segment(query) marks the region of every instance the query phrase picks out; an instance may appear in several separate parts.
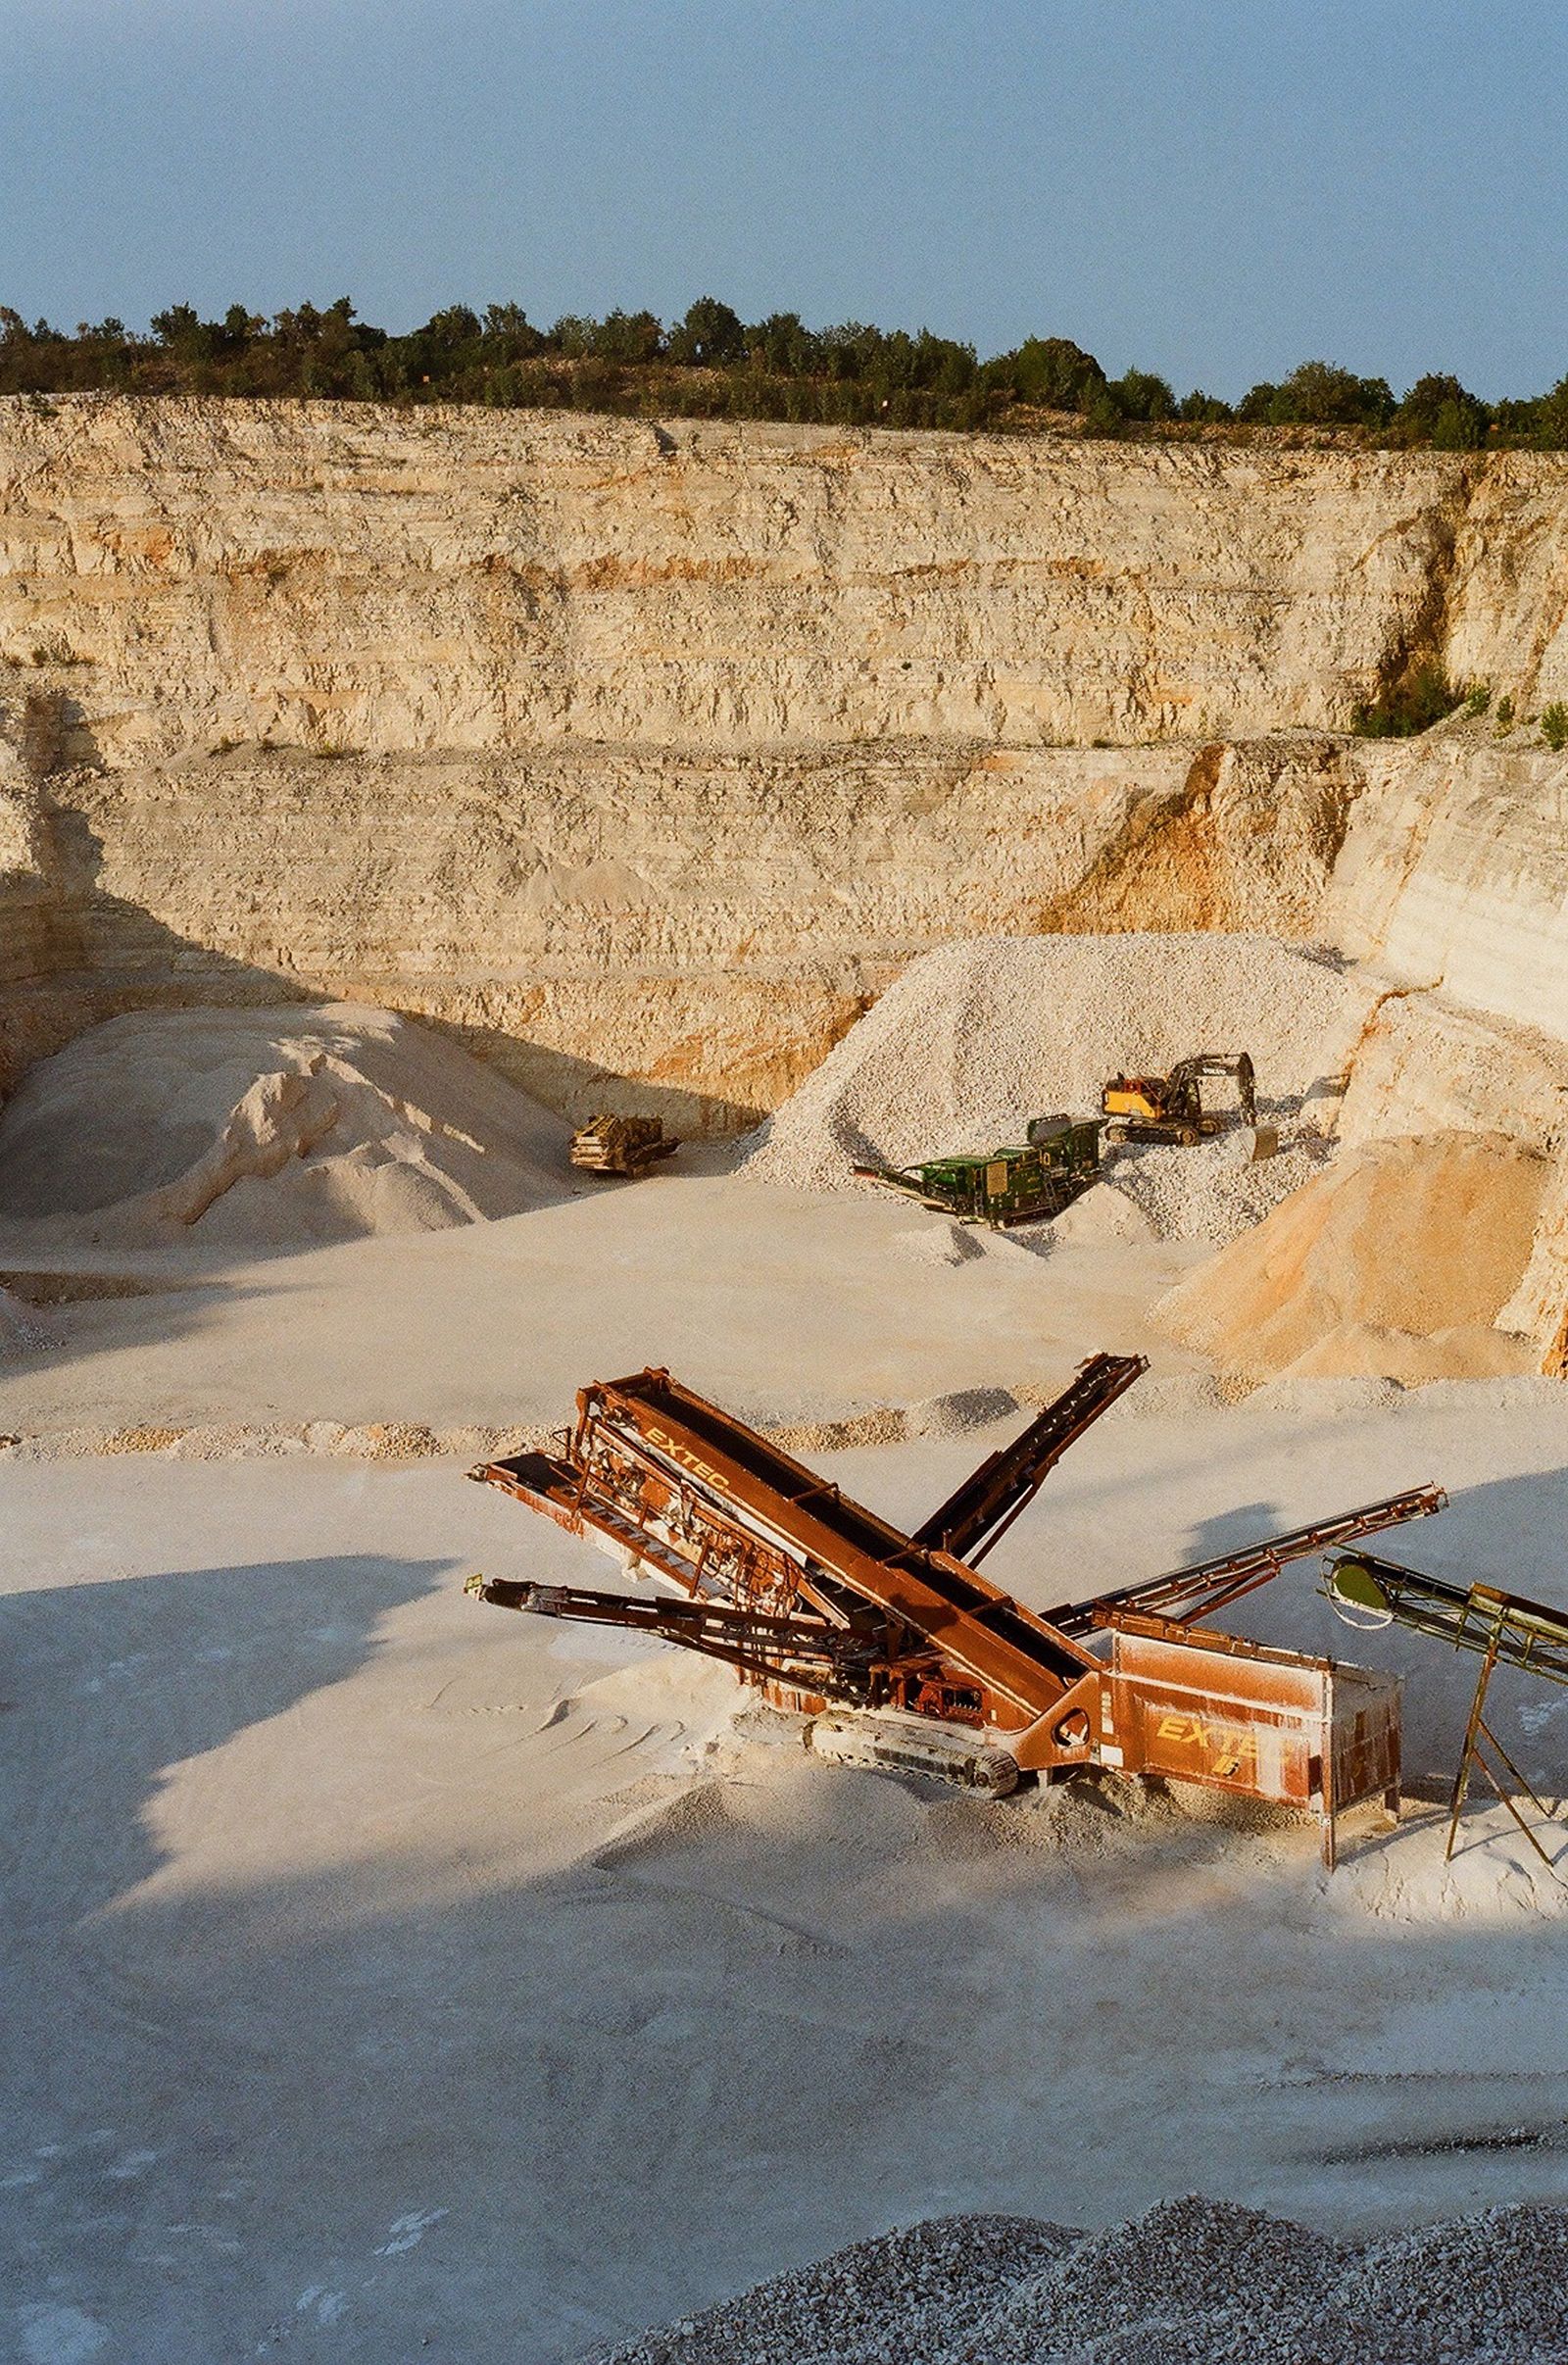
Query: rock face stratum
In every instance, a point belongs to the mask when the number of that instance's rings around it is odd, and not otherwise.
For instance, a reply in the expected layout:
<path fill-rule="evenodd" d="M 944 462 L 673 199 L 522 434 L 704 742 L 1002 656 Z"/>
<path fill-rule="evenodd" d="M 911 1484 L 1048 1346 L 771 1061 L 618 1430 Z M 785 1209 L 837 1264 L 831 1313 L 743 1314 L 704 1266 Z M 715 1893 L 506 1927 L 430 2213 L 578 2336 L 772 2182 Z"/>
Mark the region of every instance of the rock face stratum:
<path fill-rule="evenodd" d="M 1528 731 L 1497 741 L 1488 720 L 1397 746 L 1348 739 L 1353 707 L 1430 659 L 1530 711 L 1568 690 L 1568 461 L 1549 455 L 1472 456 L 835 433 L 435 409 L 79 398 L 0 404 L 0 1088 L 85 1024 L 137 1005 L 328 994 L 426 1015 L 574 1118 L 609 1096 L 720 1132 L 778 1103 L 915 951 L 972 932 L 1220 927 L 1329 941 L 1448 1000 L 1484 1034 L 1568 1036 L 1564 765 Z M 1437 1098 L 1419 1043 L 1387 1048 L 1383 1068 Z M 1497 1123 L 1496 1110 L 1443 1107 L 1435 1123 Z"/>

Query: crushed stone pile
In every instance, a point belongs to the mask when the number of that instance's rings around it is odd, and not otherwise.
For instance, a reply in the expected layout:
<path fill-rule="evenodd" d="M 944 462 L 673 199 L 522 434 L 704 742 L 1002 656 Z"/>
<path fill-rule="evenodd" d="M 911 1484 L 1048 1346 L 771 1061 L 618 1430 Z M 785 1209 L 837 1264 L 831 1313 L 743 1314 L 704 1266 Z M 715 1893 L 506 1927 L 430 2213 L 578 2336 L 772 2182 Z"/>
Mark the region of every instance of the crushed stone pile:
<path fill-rule="evenodd" d="M 1494 1327 L 1526 1269 L 1548 1169 L 1544 1159 L 1500 1136 L 1448 1134 L 1367 1143 L 1344 1153 L 1250 1233 L 1200 1266 L 1156 1303 L 1153 1319 L 1169 1335 L 1245 1379 L 1384 1376 L 1411 1384 L 1439 1378 L 1481 1378 L 1534 1367 L 1529 1342 Z"/>
<path fill-rule="evenodd" d="M 1152 1144 L 1119 1146 L 1106 1154 L 1105 1184 L 1137 1208 L 1151 1236 L 1162 1241 L 1205 1241 L 1221 1246 L 1240 1237 L 1319 1172 L 1331 1154 L 1331 1144 L 1320 1134 L 1309 1132 L 1285 1140 L 1275 1156 L 1253 1160 L 1251 1132 L 1238 1127 L 1190 1148 Z"/>
<path fill-rule="evenodd" d="M 1344 2244 L 1243 2205 L 1191 2196 L 1162 2203 L 1139 2218 L 1095 2234 L 1017 2216 L 944 2217 L 857 2244 L 816 2265 L 790 2271 L 693 2318 L 597 2353 L 594 2365 L 1568 2365 L 1568 2328 L 1561 2305 L 1568 2270 L 1568 2208 L 1519 2204 L 1360 2244 Z"/>
<path fill-rule="evenodd" d="M 911 963 L 796 1093 L 750 1139 L 739 1169 L 755 1179 L 809 1190 L 846 1185 L 857 1160 L 897 1166 L 951 1153 L 982 1151 L 1021 1139 L 1028 1116 L 1059 1109 L 1081 1114 L 1098 1111 L 1102 1085 L 1112 1072 L 1166 1072 L 1181 1057 L 1203 1050 L 1250 1051 L 1257 1069 L 1260 1112 L 1324 1132 L 1330 1125 L 1335 1090 L 1378 994 L 1371 981 L 1260 935 L 1125 935 L 977 939 L 939 948 Z"/>
<path fill-rule="evenodd" d="M 560 1193 L 567 1136 L 561 1120 L 442 1038 L 383 1010 L 332 1005 L 137 1012 L 103 1023 L 31 1070 L 0 1115 L 0 1217 L 48 1242 L 138 1249 L 180 1237 L 239 1250 L 301 1247 L 379 1234 L 431 1230 L 515 1212 Z"/>

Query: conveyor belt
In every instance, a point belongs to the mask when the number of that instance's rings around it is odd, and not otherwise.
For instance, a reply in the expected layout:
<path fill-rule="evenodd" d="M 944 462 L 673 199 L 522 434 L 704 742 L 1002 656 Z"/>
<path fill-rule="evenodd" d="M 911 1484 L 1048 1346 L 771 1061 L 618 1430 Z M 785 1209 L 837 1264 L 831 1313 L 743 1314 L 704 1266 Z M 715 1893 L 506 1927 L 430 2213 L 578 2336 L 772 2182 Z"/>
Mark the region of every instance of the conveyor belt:
<path fill-rule="evenodd" d="M 1048 1475 L 1072 1444 L 1147 1370 L 1147 1358 L 1100 1354 L 1088 1359 L 1066 1391 L 1037 1416 L 1014 1442 L 984 1461 L 914 1533 L 914 1543 L 939 1549 L 976 1566 L 1028 1505 Z"/>
<path fill-rule="evenodd" d="M 922 1545 L 792 1459 L 739 1421 L 658 1371 L 649 1371 L 585 1394 L 602 1400 L 597 1418 L 611 1425 L 628 1419 L 642 1444 L 715 1491 L 733 1515 L 798 1547 L 810 1563 L 938 1649 L 943 1660 L 1004 1695 L 1032 1716 L 1043 1712 L 1097 1660 L 950 1553 Z"/>
<path fill-rule="evenodd" d="M 1156 1616 L 1183 1624 L 1200 1622 L 1277 1576 L 1291 1561 L 1443 1509 L 1448 1499 L 1440 1487 L 1426 1486 L 1164 1575 L 1108 1590 L 1093 1598 L 1053 1610 L 1054 1620 L 1065 1634 L 1080 1634 L 1104 1625 L 1122 1611 Z"/>
<path fill-rule="evenodd" d="M 1321 1589 L 1330 1600 L 1385 1614 L 1401 1625 L 1475 1653 L 1533 1672 L 1554 1682 L 1568 1684 L 1568 1612 L 1484 1584 L 1460 1588 L 1401 1565 L 1357 1552 L 1338 1554 L 1327 1566 Z"/>

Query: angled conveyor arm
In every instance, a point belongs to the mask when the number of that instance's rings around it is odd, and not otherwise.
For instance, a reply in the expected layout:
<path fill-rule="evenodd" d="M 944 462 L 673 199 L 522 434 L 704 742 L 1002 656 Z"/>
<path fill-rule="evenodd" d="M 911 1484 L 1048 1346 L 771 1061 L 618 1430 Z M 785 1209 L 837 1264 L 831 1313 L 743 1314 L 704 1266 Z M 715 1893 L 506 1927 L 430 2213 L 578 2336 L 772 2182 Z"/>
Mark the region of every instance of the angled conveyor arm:
<path fill-rule="evenodd" d="M 509 1579 L 489 1579 L 475 1573 L 466 1580 L 464 1592 L 491 1604 L 571 1621 L 613 1626 L 651 1635 L 718 1659 L 756 1678 L 800 1682 L 806 1676 L 828 1692 L 838 1691 L 847 1672 L 871 1653 L 864 1640 L 813 1618 L 777 1616 L 705 1600 L 632 1595 Z"/>
<path fill-rule="evenodd" d="M 1496 1665 L 1507 1664 L 1556 1683 L 1568 1684 L 1568 1612 L 1481 1583 L 1464 1590 L 1408 1568 L 1359 1553 L 1340 1553 L 1326 1560 L 1321 1590 L 1337 1609 L 1369 1612 L 1374 1622 L 1395 1622 L 1477 1655 L 1482 1661 L 1451 1795 L 1446 1859 L 1453 1855 L 1471 1774 L 1481 1772 L 1544 1864 L 1560 1877 L 1560 1860 L 1549 1852 L 1518 1801 L 1522 1795 L 1544 1822 L 1558 1820 L 1558 1810 L 1538 1793 L 1485 1716 L 1489 1686 Z"/>
<path fill-rule="evenodd" d="M 979 1686 L 1011 1722 L 1036 1720 L 1099 1667 L 1093 1653 L 989 1582 L 956 1555 L 915 1541 L 660 1368 L 581 1391 L 577 1430 L 561 1456 L 525 1455 L 479 1466 L 472 1476 L 504 1487 L 575 1533 L 592 1526 L 627 1554 L 673 1578 L 686 1593 L 735 1592 L 726 1571 L 748 1554 L 760 1555 L 780 1583 L 764 1607 L 788 1615 L 802 1601 L 831 1624 L 860 1630 L 868 1613 L 880 1629 L 889 1664 L 911 1665 L 933 1651 L 957 1680 Z"/>
<path fill-rule="evenodd" d="M 1062 1633 L 1079 1634 L 1108 1623 L 1123 1611 L 1183 1624 L 1199 1623 L 1276 1577 L 1288 1562 L 1444 1509 L 1447 1499 L 1442 1488 L 1425 1486 L 1159 1577 L 1111 1590 L 1093 1599 L 1052 1610 L 1052 1621 Z"/>
<path fill-rule="evenodd" d="M 1099 1354 L 1086 1360 L 1068 1389 L 1035 1418 L 1012 1444 L 990 1455 L 913 1534 L 915 1544 L 947 1552 L 975 1567 L 1033 1500 L 1044 1480 L 1072 1444 L 1131 1387 L 1148 1366 L 1146 1357 Z"/>
<path fill-rule="evenodd" d="M 1568 1685 L 1568 1612 L 1482 1584 L 1462 1589 L 1402 1565 L 1356 1552 L 1334 1554 L 1326 1565 L 1321 1590 L 1331 1601 L 1359 1607 L 1462 1649 Z"/>

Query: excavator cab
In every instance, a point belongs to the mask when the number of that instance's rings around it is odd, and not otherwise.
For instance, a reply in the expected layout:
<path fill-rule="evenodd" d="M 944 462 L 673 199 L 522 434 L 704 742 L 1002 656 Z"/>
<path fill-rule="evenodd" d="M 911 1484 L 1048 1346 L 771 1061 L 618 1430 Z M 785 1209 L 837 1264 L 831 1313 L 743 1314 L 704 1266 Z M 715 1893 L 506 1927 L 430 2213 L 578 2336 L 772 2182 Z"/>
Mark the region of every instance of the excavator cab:
<path fill-rule="evenodd" d="M 1119 1074 L 1108 1079 L 1102 1088 L 1102 1105 L 1107 1142 L 1151 1142 L 1190 1146 L 1224 1129 L 1231 1120 L 1226 1112 L 1203 1109 L 1200 1080 L 1210 1077 L 1230 1079 L 1235 1083 L 1240 1123 L 1250 1126 L 1256 1122 L 1254 1068 L 1250 1054 L 1208 1052 L 1184 1059 L 1166 1076 Z"/>

